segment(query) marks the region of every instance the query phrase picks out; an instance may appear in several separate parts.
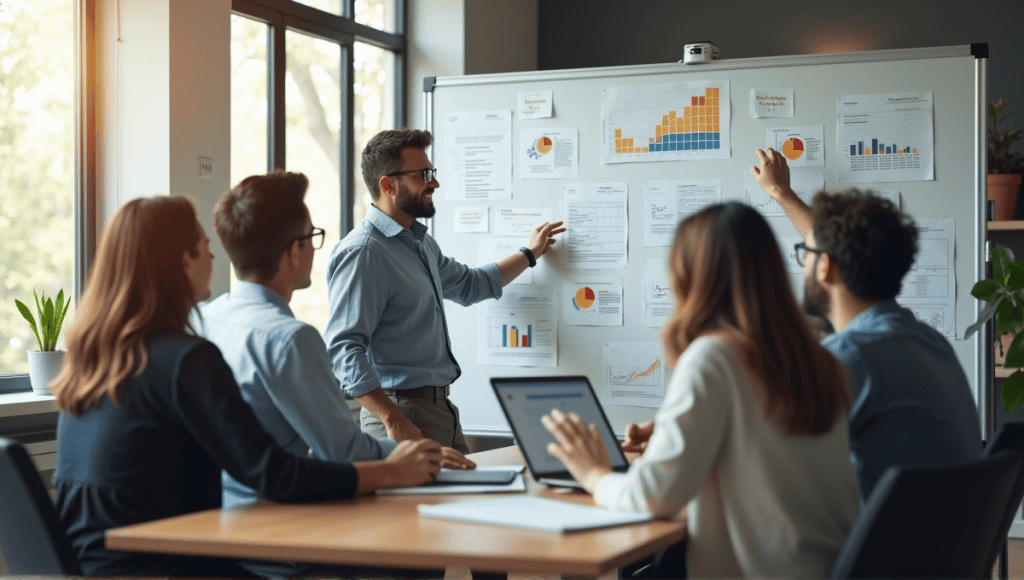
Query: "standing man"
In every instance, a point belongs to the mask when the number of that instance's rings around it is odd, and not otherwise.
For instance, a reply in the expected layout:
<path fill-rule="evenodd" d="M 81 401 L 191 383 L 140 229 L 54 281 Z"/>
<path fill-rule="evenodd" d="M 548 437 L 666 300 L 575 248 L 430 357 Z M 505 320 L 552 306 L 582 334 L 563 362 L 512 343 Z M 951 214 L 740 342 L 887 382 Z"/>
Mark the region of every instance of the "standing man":
<path fill-rule="evenodd" d="M 803 265 L 805 281 L 804 302 L 807 312 L 827 318 L 836 331 L 821 342 L 846 366 L 853 380 L 853 404 L 850 414 L 851 461 L 860 481 L 862 500 L 866 500 L 883 472 L 891 465 L 911 466 L 979 460 L 982 452 L 980 423 L 968 380 L 948 340 L 895 301 L 905 274 L 910 269 L 917 251 L 918 231 L 909 217 L 899 214 L 890 201 L 856 191 L 837 194 L 818 193 L 809 207 L 790 189 L 790 173 L 785 158 L 771 149 L 756 151 L 761 164 L 751 169 L 761 188 L 781 205 L 805 241 L 797 249 L 797 259 Z"/>
<path fill-rule="evenodd" d="M 437 243 L 415 219 L 432 217 L 436 211 L 431 198 L 439 183 L 425 149 L 433 143 L 428 131 L 404 129 L 383 131 L 371 139 L 362 153 L 362 175 L 374 201 L 364 220 L 333 248 L 328 267 L 330 317 L 325 335 L 335 374 L 346 390 L 362 404 L 361 425 L 364 432 L 398 441 L 430 438 L 464 453 L 469 450 L 462 432 L 457 409 L 448 398 L 450 384 L 462 374 L 451 348 L 442 297 L 466 305 L 501 296 L 503 287 L 537 262 L 555 242 L 554 236 L 565 231 L 561 222 L 540 224 L 532 233 L 527 246 L 499 262 L 472 269 L 443 255 Z"/>

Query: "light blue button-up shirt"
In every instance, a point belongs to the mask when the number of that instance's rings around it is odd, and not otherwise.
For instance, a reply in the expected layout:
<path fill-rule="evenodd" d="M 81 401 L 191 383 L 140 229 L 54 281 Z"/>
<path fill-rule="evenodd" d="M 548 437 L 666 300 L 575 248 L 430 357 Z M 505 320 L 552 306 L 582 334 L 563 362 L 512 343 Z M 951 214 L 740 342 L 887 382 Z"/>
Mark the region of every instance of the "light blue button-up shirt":
<path fill-rule="evenodd" d="M 253 409 L 259 421 L 279 445 L 295 455 L 304 456 L 310 454 L 322 459 L 355 461 L 383 459 L 397 446 L 391 439 L 378 439 L 362 433 L 353 419 L 337 380 L 333 374 L 322 337 L 314 327 L 295 319 L 285 299 L 273 289 L 260 284 L 237 281 L 230 292 L 200 306 L 201 319 L 193 318 L 194 328 L 218 347 L 234 374 L 244 399 Z M 237 482 L 225 472 L 222 476 L 224 507 L 253 502 L 260 498 L 255 491 Z"/>
<path fill-rule="evenodd" d="M 842 361 L 853 379 L 854 397 L 850 418 L 851 461 L 860 481 L 862 499 L 866 499 L 885 470 L 892 465 L 913 466 L 980 460 L 982 452 L 980 422 L 968 380 L 947 338 L 931 327 L 917 319 L 913 313 L 892 300 L 885 300 L 870 307 L 853 319 L 847 328 L 824 339 L 821 343 Z"/>
<path fill-rule="evenodd" d="M 446 386 L 462 373 L 452 353 L 442 297 L 462 305 L 469 305 L 488 298 L 499 298 L 502 293 L 502 275 L 496 263 L 478 268 L 470 268 L 443 255 L 423 224 L 414 221 L 411 229 L 406 229 L 376 207 L 370 206 L 365 219 L 335 245 L 330 257 L 327 275 L 330 315 L 325 337 L 334 372 L 348 394 L 358 398 L 378 388 L 399 390 L 424 386 Z"/>

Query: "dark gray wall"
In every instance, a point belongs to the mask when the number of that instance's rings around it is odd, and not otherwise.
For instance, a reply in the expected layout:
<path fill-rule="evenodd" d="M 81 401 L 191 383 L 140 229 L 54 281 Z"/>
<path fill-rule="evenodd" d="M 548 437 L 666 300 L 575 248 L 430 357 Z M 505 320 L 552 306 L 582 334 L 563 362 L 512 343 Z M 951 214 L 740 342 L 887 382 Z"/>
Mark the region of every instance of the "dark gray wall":
<path fill-rule="evenodd" d="M 988 93 L 990 101 L 1006 95 L 1018 126 L 1024 125 L 1024 0 L 861 0 L 857 2 L 838 0 L 791 0 L 786 2 L 657 0 L 539 0 L 539 66 L 542 70 L 675 62 L 682 58 L 684 44 L 710 40 L 720 48 L 722 58 L 741 58 L 861 50 L 876 50 L 985 43 L 989 44 Z M 1018 143 L 1016 149 L 1024 152 L 1024 143 Z"/>

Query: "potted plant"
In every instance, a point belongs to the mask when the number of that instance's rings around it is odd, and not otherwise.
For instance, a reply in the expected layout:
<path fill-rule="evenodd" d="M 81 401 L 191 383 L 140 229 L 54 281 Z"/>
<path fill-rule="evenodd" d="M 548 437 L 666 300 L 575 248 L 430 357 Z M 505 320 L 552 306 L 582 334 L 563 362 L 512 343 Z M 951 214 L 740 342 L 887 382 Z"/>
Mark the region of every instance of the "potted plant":
<path fill-rule="evenodd" d="M 1024 155 L 1009 151 L 1014 143 L 1024 137 L 1024 131 L 1014 128 L 1010 123 L 1012 113 L 1006 111 L 1007 101 L 1005 97 L 990 103 L 988 110 L 991 123 L 988 132 L 988 155 L 987 198 L 995 203 L 994 220 L 1013 220 L 1015 215 L 1018 191 L 1021 181 L 1021 174 L 1024 170 Z"/>
<path fill-rule="evenodd" d="M 37 394 L 50 395 L 48 385 L 58 374 L 63 363 L 65 351 L 56 351 L 56 343 L 71 301 L 70 296 L 64 302 L 64 293 L 61 289 L 56 298 L 56 303 L 43 294 L 41 299 L 33 290 L 38 318 L 38 327 L 36 320 L 29 308 L 19 300 L 15 300 L 17 308 L 29 323 L 37 339 L 39 351 L 28 351 L 29 376 L 33 391 Z"/>

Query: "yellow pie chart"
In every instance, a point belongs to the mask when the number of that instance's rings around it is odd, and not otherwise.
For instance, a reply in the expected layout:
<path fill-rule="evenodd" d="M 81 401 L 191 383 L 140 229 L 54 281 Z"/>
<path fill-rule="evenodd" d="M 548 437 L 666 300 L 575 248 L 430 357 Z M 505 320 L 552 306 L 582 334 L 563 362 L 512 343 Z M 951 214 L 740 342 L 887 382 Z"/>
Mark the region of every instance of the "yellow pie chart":
<path fill-rule="evenodd" d="M 590 307 L 594 304 L 596 297 L 594 291 L 588 287 L 583 287 L 578 289 L 575 295 L 575 304 L 582 309 L 586 309 Z"/>
<path fill-rule="evenodd" d="M 804 144 L 801 139 L 795 137 L 793 138 L 787 139 L 783 145 L 782 150 L 783 154 L 790 160 L 795 160 L 803 156 L 804 152 Z"/>
<path fill-rule="evenodd" d="M 553 140 L 547 136 L 543 136 L 536 140 L 536 151 L 542 155 L 545 155 L 552 151 L 553 145 Z"/>

